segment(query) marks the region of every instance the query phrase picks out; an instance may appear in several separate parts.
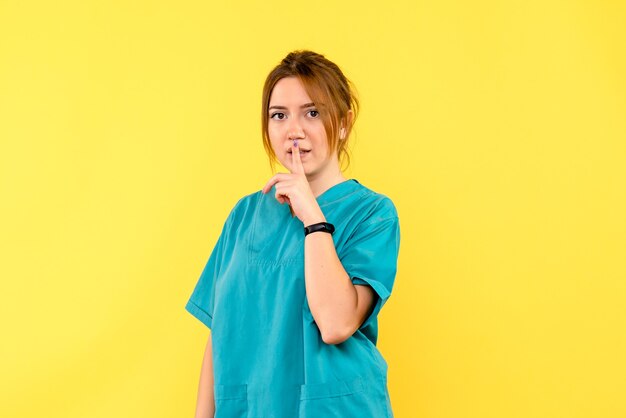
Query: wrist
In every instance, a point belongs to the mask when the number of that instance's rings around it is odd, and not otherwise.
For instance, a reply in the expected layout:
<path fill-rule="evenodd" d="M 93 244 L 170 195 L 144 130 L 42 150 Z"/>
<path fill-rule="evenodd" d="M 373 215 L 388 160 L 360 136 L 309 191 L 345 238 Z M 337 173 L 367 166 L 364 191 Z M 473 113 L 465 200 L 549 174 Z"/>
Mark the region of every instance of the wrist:
<path fill-rule="evenodd" d="M 322 222 L 326 222 L 326 219 L 323 214 L 318 214 L 320 215 L 311 216 L 303 219 L 303 224 L 305 227 L 313 224 Z"/>

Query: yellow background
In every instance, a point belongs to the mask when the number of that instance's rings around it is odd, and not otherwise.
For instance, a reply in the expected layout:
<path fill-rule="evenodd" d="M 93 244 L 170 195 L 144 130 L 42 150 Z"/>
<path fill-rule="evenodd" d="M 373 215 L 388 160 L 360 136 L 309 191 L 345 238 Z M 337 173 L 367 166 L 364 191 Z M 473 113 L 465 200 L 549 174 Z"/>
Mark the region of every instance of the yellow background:
<path fill-rule="evenodd" d="M 265 75 L 291 49 L 310 48 L 337 62 L 357 86 L 363 106 L 352 142 L 353 162 L 346 175 L 392 198 L 399 211 L 402 235 L 398 275 L 392 297 L 381 313 L 379 347 L 389 364 L 389 388 L 396 418 L 620 418 L 626 415 L 626 5 L 617 1 L 446 1 L 364 2 L 20 1 L 0 0 L 0 317 L 2 321 L 0 409 L 1 417 L 193 417 L 199 372 L 208 330 L 183 309 L 230 209 L 241 196 L 259 190 L 271 175 L 260 137 L 260 94 Z"/>

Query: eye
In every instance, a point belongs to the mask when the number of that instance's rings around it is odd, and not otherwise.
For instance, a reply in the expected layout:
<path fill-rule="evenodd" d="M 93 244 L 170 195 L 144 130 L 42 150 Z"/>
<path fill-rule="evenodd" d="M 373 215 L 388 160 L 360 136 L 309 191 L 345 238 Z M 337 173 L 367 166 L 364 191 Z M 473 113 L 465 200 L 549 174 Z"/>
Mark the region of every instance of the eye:
<path fill-rule="evenodd" d="M 285 118 L 285 114 L 281 112 L 275 112 L 271 114 L 270 118 L 273 119 L 277 120 L 281 120 Z"/>
<path fill-rule="evenodd" d="M 308 112 L 311 116 L 311 117 L 315 118 L 319 117 L 319 112 L 316 110 L 311 110 Z"/>

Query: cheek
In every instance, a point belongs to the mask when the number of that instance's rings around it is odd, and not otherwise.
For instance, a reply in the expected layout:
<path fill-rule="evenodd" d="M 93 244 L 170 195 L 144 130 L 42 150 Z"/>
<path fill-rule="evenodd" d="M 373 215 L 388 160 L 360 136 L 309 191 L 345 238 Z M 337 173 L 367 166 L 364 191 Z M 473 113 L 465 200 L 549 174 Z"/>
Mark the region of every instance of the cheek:
<path fill-rule="evenodd" d="M 278 129 L 274 124 L 270 123 L 268 126 L 268 132 L 270 136 L 270 138 L 277 135 L 278 133 Z"/>
<path fill-rule="evenodd" d="M 315 138 L 316 146 L 317 149 L 324 149 L 324 150 L 328 148 L 327 137 L 326 132 L 323 125 L 320 123 L 317 127 L 315 134 Z"/>
<path fill-rule="evenodd" d="M 270 142 L 274 148 L 275 149 L 277 148 L 275 147 L 281 143 L 280 137 L 281 139 L 280 133 L 278 129 L 269 127 L 268 130 L 269 138 Z"/>
<path fill-rule="evenodd" d="M 268 126 L 268 131 L 269 139 L 270 143 L 275 150 L 276 148 L 276 144 L 277 146 L 279 142 L 278 138 L 279 138 L 277 131 L 276 133 L 276 129 L 274 129 L 270 126 L 269 128 Z"/>

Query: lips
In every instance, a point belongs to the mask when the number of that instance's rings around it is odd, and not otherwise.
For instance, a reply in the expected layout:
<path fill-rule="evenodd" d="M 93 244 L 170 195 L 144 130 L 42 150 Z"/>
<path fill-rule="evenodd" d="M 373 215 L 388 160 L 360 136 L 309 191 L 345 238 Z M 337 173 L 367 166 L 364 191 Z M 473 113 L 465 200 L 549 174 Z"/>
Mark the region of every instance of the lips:
<path fill-rule="evenodd" d="M 310 150 L 307 150 L 301 149 L 300 152 L 302 154 L 310 152 Z M 292 151 L 290 150 L 289 149 L 288 153 L 292 154 Z"/>

